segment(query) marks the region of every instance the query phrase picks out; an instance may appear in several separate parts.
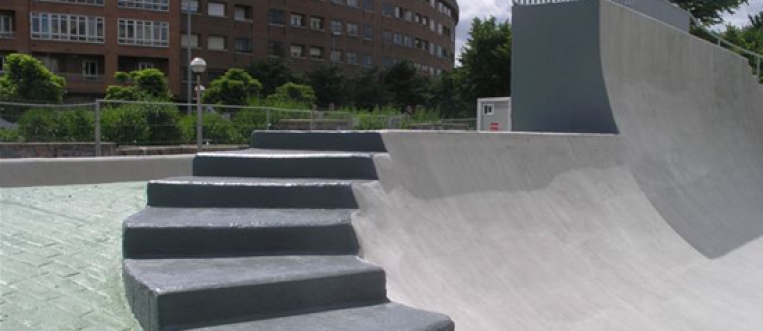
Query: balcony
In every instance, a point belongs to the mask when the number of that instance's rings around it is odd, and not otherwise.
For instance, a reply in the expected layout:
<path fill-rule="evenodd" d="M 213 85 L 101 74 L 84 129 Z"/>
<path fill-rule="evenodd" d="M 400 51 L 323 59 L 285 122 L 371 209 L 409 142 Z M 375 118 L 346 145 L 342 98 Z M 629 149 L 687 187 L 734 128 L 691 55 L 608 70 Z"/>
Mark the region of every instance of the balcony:
<path fill-rule="evenodd" d="M 73 83 L 71 82 L 82 83 L 104 83 L 104 75 L 87 75 L 80 73 L 67 73 L 57 72 L 56 74 L 66 79 L 67 83 Z"/>

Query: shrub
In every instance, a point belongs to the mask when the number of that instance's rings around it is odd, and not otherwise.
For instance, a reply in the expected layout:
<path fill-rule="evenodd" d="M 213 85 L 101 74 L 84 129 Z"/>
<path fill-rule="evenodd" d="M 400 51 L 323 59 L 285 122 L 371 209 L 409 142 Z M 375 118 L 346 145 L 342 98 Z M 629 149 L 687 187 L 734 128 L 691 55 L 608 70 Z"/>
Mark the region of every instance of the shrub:
<path fill-rule="evenodd" d="M 57 136 L 60 141 L 94 141 L 94 112 L 83 109 L 75 109 L 62 112 L 58 118 L 59 127 Z"/>
<path fill-rule="evenodd" d="M 214 144 L 233 144 L 244 143 L 248 137 L 243 137 L 235 128 L 232 123 L 216 113 L 205 113 L 203 116 L 203 137 L 204 141 Z M 188 143 L 192 143 L 196 141 L 196 115 L 183 116 L 180 121 L 180 127 L 182 132 L 183 140 Z"/>
<path fill-rule="evenodd" d="M 170 144 L 182 142 L 182 134 L 179 126 L 180 114 L 178 108 L 174 106 L 164 105 L 140 105 L 149 126 L 149 142 L 152 144 Z"/>
<path fill-rule="evenodd" d="M 16 142 L 21 141 L 19 134 L 19 130 L 15 128 L 8 129 L 0 128 L 0 142 Z"/>
<path fill-rule="evenodd" d="M 294 100 L 300 103 L 311 105 L 311 109 L 316 100 L 315 92 L 311 86 L 292 83 L 287 83 L 282 86 L 277 88 L 275 93 L 269 96 L 267 100 L 278 101 Z"/>
<path fill-rule="evenodd" d="M 57 114 L 52 109 L 36 108 L 23 113 L 19 121 L 19 133 L 27 141 L 38 141 L 43 142 L 56 140 L 58 128 L 58 123 Z"/>
<path fill-rule="evenodd" d="M 150 134 L 150 129 L 144 112 L 137 108 L 133 107 L 121 107 L 117 108 L 108 108 L 103 111 L 101 120 L 103 140 L 115 142 L 119 144 L 144 144 L 149 142 Z"/>

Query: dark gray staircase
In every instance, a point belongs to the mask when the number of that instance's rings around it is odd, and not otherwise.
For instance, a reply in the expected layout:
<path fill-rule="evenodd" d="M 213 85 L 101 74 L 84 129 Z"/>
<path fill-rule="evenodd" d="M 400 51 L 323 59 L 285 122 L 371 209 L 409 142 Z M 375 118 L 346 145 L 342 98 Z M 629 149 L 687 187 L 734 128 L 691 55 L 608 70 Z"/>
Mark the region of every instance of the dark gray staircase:
<path fill-rule="evenodd" d="M 199 154 L 194 161 L 194 176 L 151 181 L 148 187 L 148 207 L 124 222 L 124 281 L 128 300 L 137 319 L 145 330 L 256 330 L 377 331 L 386 330 L 417 331 L 454 331 L 454 324 L 447 316 L 422 311 L 391 303 L 386 299 L 384 270 L 356 258 L 359 247 L 351 222 L 351 214 L 357 206 L 351 185 L 377 179 L 372 155 L 385 151 L 379 133 L 254 132 L 252 145 L 257 148 L 244 151 Z"/>

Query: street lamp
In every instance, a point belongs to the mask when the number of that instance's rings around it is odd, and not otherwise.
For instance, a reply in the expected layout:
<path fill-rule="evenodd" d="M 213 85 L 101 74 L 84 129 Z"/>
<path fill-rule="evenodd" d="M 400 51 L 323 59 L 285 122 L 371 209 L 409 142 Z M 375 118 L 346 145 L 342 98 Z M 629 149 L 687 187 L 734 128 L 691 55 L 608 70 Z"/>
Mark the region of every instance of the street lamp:
<path fill-rule="evenodd" d="M 192 60 L 190 64 L 191 70 L 196 74 L 197 78 L 197 84 L 196 88 L 197 98 L 197 151 L 202 151 L 203 135 L 203 117 L 201 103 L 202 90 L 203 88 L 201 85 L 201 74 L 205 72 L 207 67 L 206 61 L 202 58 L 197 57 Z"/>

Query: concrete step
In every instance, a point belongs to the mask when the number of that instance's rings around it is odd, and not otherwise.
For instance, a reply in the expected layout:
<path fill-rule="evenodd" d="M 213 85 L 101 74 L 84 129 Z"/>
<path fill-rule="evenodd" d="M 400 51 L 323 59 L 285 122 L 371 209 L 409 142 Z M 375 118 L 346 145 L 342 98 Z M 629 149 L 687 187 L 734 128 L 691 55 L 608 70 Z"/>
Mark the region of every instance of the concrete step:
<path fill-rule="evenodd" d="M 255 131 L 252 135 L 251 147 L 265 149 L 306 150 L 329 151 L 385 152 L 386 150 L 380 132 L 356 131 L 331 131 L 327 132 L 305 131 Z"/>
<path fill-rule="evenodd" d="M 358 252 L 358 242 L 350 219 L 352 210 L 276 209 L 263 209 L 171 208 L 149 207 L 125 220 L 123 228 L 123 253 L 126 258 L 227 256 L 294 254 L 353 255 Z"/>
<path fill-rule="evenodd" d="M 354 256 L 281 256 L 277 257 L 259 257 L 204 259 L 164 259 L 142 260 L 125 259 L 123 267 L 126 292 L 135 316 L 146 331 L 155 331 L 183 325 L 197 325 L 214 321 L 247 318 L 263 318 L 292 311 L 313 310 L 329 307 L 386 303 L 385 277 L 382 269 L 363 262 Z"/>
<path fill-rule="evenodd" d="M 296 209 L 355 209 L 359 207 L 352 191 L 352 185 L 356 183 L 363 183 L 367 181 L 353 180 L 306 179 L 283 179 L 261 178 L 227 177 L 176 177 L 151 181 L 148 186 L 148 205 L 155 207 L 221 208 L 273 208 Z"/>
<path fill-rule="evenodd" d="M 241 151 L 229 152 L 203 153 L 196 156 L 193 163 L 193 175 L 198 176 L 266 177 L 277 178 L 322 178 L 345 179 L 378 179 L 373 160 L 373 153 L 362 152 L 327 152 L 309 151 L 249 149 Z"/>
<path fill-rule="evenodd" d="M 322 331 L 451 331 L 455 329 L 453 321 L 445 315 L 427 312 L 392 303 L 378 305 L 343 309 L 290 316 L 274 319 L 244 322 L 196 328 L 191 328 L 188 330 L 201 331 L 274 331 L 299 330 Z"/>

